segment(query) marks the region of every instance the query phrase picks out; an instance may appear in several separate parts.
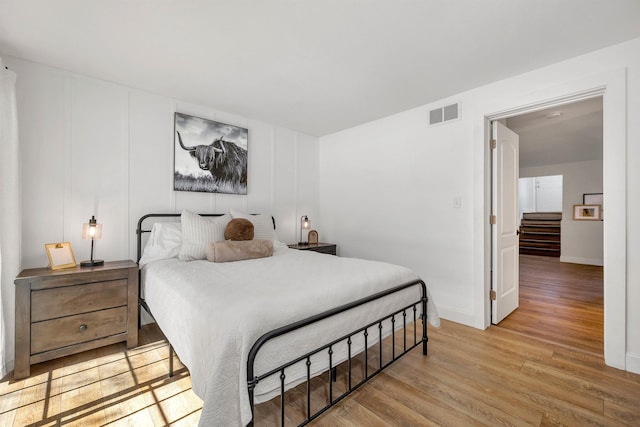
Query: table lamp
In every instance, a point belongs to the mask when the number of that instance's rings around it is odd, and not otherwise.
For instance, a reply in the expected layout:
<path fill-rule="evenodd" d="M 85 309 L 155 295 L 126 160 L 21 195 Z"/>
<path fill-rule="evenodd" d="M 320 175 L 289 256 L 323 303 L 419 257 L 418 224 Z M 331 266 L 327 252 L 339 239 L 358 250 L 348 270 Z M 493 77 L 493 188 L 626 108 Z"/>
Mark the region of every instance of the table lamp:
<path fill-rule="evenodd" d="M 94 240 L 101 239 L 102 229 L 102 224 L 98 224 L 93 214 L 88 223 L 83 224 L 82 237 L 85 240 L 91 240 L 91 259 L 89 260 L 81 261 L 80 265 L 83 267 L 99 266 L 104 264 L 104 260 L 94 259 L 93 256 L 94 244 Z"/>

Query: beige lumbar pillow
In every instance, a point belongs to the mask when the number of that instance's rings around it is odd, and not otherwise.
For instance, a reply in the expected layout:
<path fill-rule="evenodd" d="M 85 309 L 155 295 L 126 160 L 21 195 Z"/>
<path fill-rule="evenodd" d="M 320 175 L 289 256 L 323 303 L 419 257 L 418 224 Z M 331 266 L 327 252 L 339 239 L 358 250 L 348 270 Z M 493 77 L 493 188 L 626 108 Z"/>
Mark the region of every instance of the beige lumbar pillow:
<path fill-rule="evenodd" d="M 206 250 L 207 259 L 212 262 L 227 262 L 254 259 L 258 258 L 269 257 L 273 255 L 273 242 L 269 240 L 256 240 L 234 241 L 223 241 L 213 242 L 209 244 Z"/>

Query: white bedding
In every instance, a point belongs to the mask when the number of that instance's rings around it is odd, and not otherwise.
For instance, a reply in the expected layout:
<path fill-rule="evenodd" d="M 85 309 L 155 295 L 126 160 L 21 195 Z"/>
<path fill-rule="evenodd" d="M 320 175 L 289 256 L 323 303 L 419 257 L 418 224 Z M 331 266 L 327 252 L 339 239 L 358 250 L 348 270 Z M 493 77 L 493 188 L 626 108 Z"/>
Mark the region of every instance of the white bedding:
<path fill-rule="evenodd" d="M 143 294 L 156 320 L 183 363 L 190 371 L 193 390 L 204 401 L 200 426 L 223 425 L 246 425 L 251 419 L 246 380 L 246 365 L 248 353 L 254 342 L 266 332 L 403 283 L 418 279 L 415 273 L 403 267 L 384 263 L 331 256 L 312 252 L 280 248 L 273 257 L 220 264 L 203 261 L 182 262 L 175 258 L 147 263 L 143 269 Z M 419 299 L 421 289 L 417 286 L 363 308 L 351 310 L 338 317 L 324 320 L 321 325 L 310 326 L 302 333 L 279 338 L 263 347 L 256 361 L 255 373 L 260 374 L 297 354 L 303 354 L 334 338 L 347 334 L 354 329 Z M 266 381 L 258 384 L 256 391 L 256 403 L 270 399 L 275 393 L 269 389 L 277 383 Z M 438 326 L 440 321 L 430 296 L 426 314 L 431 325 Z M 287 372 L 287 382 L 295 384 L 297 380 L 295 372 Z M 327 369 L 313 360 L 312 370 L 318 372 Z"/>

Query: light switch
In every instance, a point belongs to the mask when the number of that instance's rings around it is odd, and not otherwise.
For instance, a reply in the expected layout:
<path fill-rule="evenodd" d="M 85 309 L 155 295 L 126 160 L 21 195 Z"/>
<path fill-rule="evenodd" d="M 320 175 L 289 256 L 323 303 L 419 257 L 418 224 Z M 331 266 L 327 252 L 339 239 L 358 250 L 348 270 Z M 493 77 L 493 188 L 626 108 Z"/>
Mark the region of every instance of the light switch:
<path fill-rule="evenodd" d="M 461 208 L 462 206 L 462 197 L 460 196 L 455 196 L 453 199 L 453 207 L 456 208 Z"/>

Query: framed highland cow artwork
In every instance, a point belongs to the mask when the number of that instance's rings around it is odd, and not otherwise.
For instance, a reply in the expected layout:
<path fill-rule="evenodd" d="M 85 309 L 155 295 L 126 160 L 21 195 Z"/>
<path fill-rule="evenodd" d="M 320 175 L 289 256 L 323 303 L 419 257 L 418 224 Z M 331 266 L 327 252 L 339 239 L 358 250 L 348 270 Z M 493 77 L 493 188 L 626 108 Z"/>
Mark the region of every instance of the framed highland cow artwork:
<path fill-rule="evenodd" d="M 176 112 L 174 123 L 174 190 L 216 193 L 236 194 L 247 195 L 248 139 L 248 129 Z"/>

